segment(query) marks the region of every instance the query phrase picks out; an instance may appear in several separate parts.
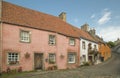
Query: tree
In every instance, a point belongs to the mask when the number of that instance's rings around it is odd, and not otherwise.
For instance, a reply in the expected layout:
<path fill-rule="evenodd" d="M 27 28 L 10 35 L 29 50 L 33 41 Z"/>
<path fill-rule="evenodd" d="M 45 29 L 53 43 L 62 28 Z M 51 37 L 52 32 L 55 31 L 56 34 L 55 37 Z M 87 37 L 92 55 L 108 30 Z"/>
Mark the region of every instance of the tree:
<path fill-rule="evenodd" d="M 107 45 L 111 48 L 113 48 L 115 45 L 115 43 L 111 41 L 107 42 Z"/>

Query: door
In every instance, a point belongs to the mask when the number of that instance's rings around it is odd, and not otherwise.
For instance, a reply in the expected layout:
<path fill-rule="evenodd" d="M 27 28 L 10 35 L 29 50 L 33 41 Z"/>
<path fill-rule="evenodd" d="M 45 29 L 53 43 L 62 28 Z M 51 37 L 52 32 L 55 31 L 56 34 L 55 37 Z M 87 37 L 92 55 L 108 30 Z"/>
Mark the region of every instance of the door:
<path fill-rule="evenodd" d="M 86 55 L 83 55 L 83 62 L 86 62 Z"/>
<path fill-rule="evenodd" d="M 35 69 L 42 69 L 43 67 L 43 53 L 35 53 L 34 56 L 34 63 Z"/>

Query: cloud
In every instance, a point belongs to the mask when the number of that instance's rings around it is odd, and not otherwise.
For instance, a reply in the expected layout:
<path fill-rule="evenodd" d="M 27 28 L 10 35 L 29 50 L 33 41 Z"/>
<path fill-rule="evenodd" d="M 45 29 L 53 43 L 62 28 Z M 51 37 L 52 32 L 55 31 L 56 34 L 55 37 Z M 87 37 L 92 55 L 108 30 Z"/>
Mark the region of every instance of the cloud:
<path fill-rule="evenodd" d="M 104 12 L 102 17 L 98 20 L 98 24 L 101 25 L 107 23 L 111 18 L 111 13 L 112 12 L 108 11 L 108 9 L 104 9 L 103 12 Z"/>
<path fill-rule="evenodd" d="M 91 19 L 95 18 L 95 14 L 92 14 L 94 15 L 91 15 L 90 19 L 91 17 Z"/>
<path fill-rule="evenodd" d="M 114 41 L 118 38 L 120 38 L 120 26 L 109 26 L 107 27 L 105 29 L 105 27 L 100 30 L 100 36 L 102 36 L 105 41 Z"/>

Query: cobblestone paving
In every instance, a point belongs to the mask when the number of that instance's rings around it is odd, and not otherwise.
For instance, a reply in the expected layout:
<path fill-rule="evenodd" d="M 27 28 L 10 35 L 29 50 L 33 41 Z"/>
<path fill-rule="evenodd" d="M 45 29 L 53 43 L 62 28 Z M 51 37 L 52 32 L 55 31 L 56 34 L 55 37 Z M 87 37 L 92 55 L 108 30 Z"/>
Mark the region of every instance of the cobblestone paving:
<path fill-rule="evenodd" d="M 91 66 L 83 67 L 75 69 L 68 70 L 64 70 L 48 71 L 43 71 L 32 73 L 27 74 L 23 77 L 15 77 L 18 78 L 120 78 L 120 54 L 116 54 L 114 52 L 112 58 L 105 62 L 95 66 Z"/>

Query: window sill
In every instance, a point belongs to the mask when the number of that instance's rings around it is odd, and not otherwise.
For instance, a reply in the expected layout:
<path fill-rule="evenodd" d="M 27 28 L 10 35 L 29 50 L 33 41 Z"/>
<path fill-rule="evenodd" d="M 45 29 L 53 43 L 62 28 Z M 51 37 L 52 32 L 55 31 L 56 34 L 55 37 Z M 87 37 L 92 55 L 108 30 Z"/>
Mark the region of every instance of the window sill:
<path fill-rule="evenodd" d="M 74 45 L 69 45 L 72 46 L 76 46 Z"/>
<path fill-rule="evenodd" d="M 68 62 L 68 64 L 75 64 L 77 62 Z"/>
<path fill-rule="evenodd" d="M 56 62 L 49 62 L 49 64 L 56 64 Z"/>
<path fill-rule="evenodd" d="M 49 46 L 56 46 L 56 44 L 49 44 Z"/>
<path fill-rule="evenodd" d="M 9 66 L 19 66 L 21 64 L 6 64 Z"/>
<path fill-rule="evenodd" d="M 19 41 L 22 43 L 32 43 L 29 41 L 30 42 L 23 41 Z"/>

